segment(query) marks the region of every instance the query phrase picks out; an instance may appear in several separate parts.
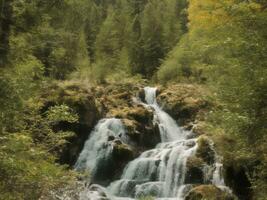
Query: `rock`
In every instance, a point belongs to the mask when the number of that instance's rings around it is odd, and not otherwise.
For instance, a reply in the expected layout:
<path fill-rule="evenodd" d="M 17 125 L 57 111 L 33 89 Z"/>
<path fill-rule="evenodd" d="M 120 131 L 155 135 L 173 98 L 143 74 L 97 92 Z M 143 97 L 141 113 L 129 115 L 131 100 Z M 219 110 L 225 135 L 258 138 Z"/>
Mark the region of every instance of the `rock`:
<path fill-rule="evenodd" d="M 144 124 L 150 123 L 153 119 L 153 113 L 152 111 L 147 109 L 142 106 L 139 105 L 130 110 L 127 114 L 128 117 L 133 119 L 141 123 L 146 123 Z"/>
<path fill-rule="evenodd" d="M 158 102 L 162 105 L 164 110 L 168 113 L 175 119 L 176 119 L 181 126 L 184 126 L 196 120 L 202 120 L 205 118 L 206 112 L 212 105 L 208 99 L 209 93 L 201 87 L 197 85 L 183 84 L 174 84 L 176 85 L 171 85 L 161 89 L 161 91 L 157 98 Z"/>
<path fill-rule="evenodd" d="M 93 200 L 111 200 L 111 199 L 107 194 L 106 189 L 98 185 L 94 184 L 90 186 L 89 189 L 85 190 L 86 191 L 81 192 L 80 197 L 80 199 Z"/>
<path fill-rule="evenodd" d="M 144 86 L 139 84 L 133 83 L 135 84 L 116 84 L 96 87 L 94 90 L 97 95 L 97 99 L 103 105 L 103 109 L 106 117 L 113 117 L 121 119 L 126 129 L 127 134 L 130 138 L 131 142 L 134 146 L 131 146 L 132 149 L 138 149 L 142 150 L 151 148 L 155 147 L 156 144 L 160 142 L 160 136 L 159 132 L 158 127 L 153 124 L 153 110 L 144 107 L 144 106 L 136 104 L 137 103 L 133 101 L 133 97 L 139 96 L 143 101 L 145 97 L 144 89 L 143 91 Z"/>
<path fill-rule="evenodd" d="M 116 118 L 121 118 L 123 123 L 124 124 L 127 131 L 127 134 L 130 138 L 136 145 L 136 147 L 138 147 L 146 149 L 155 147 L 160 141 L 160 135 L 158 126 L 153 124 L 153 111 L 143 107 L 142 105 L 133 105 L 130 107 L 125 107 L 121 109 L 112 109 L 110 112 L 111 116 L 118 117 Z"/>
<path fill-rule="evenodd" d="M 126 109 L 130 107 L 134 104 L 133 99 L 141 89 L 139 88 L 143 88 L 143 86 L 136 83 L 131 83 L 133 84 L 127 83 L 129 84 L 117 84 L 101 85 L 94 88 L 94 91 L 96 98 L 100 103 L 103 107 L 104 114 L 108 117 L 116 117 L 120 118 L 121 115 L 124 113 L 119 111 Z"/>
<path fill-rule="evenodd" d="M 108 139 L 108 141 L 112 141 L 116 139 L 115 138 L 114 136 L 109 136 Z"/>
<path fill-rule="evenodd" d="M 215 160 L 215 153 L 210 141 L 207 137 L 203 136 L 201 136 L 198 140 L 198 147 L 196 153 L 196 157 L 200 158 L 209 165 L 210 165 L 214 164 Z"/>
<path fill-rule="evenodd" d="M 188 158 L 186 165 L 186 169 L 187 169 L 186 173 L 185 184 L 204 184 L 204 175 L 203 171 L 204 161 L 202 159 L 195 156 L 191 156 L 193 157 Z"/>
<path fill-rule="evenodd" d="M 107 113 L 108 117 L 124 118 L 134 120 L 141 123 L 148 123 L 152 121 L 153 119 L 153 111 L 147 109 L 140 105 L 133 105 L 129 106 L 113 108 Z"/>
<path fill-rule="evenodd" d="M 248 177 L 244 168 L 242 167 L 236 168 L 238 167 L 230 166 L 225 166 L 225 171 L 224 175 L 225 179 L 225 183 L 231 187 L 233 191 L 239 198 L 240 199 L 244 200 L 248 200 L 252 199 L 252 194 L 251 183 Z"/>
<path fill-rule="evenodd" d="M 120 162 L 124 162 L 124 161 L 126 162 L 132 160 L 134 157 L 134 153 L 132 149 L 127 145 L 122 143 L 120 140 L 117 140 L 113 142 L 112 147 L 113 145 L 113 149 L 112 153 L 113 157 L 115 160 L 119 160 Z M 119 141 L 121 142 L 118 142 Z"/>
<path fill-rule="evenodd" d="M 154 147 L 161 141 L 159 128 L 157 124 L 153 125 L 152 121 L 148 124 L 141 123 L 134 120 L 129 119 L 125 118 L 127 119 L 122 119 L 127 131 L 127 134 L 130 138 L 136 145 L 137 148 L 149 149 Z"/>
<path fill-rule="evenodd" d="M 201 185 L 194 188 L 186 195 L 185 200 L 235 200 L 236 198 L 232 195 L 227 192 L 220 189 L 213 185 Z"/>
<path fill-rule="evenodd" d="M 122 145 L 123 144 L 121 140 L 117 139 L 113 141 L 113 144 L 118 145 Z"/>
<path fill-rule="evenodd" d="M 96 183 L 107 186 L 109 183 L 119 178 L 122 174 L 124 168 L 128 162 L 132 160 L 137 156 L 137 152 L 134 151 L 129 145 L 125 144 L 121 141 L 118 139 L 113 140 L 115 141 L 110 141 L 108 144 L 112 146 L 112 150 L 111 154 L 106 161 L 101 163 L 98 168 L 98 174 L 94 177 L 97 177 L 93 180 L 95 184 Z"/>
<path fill-rule="evenodd" d="M 142 102 L 145 102 L 145 92 L 143 88 L 138 91 L 138 96 Z"/>

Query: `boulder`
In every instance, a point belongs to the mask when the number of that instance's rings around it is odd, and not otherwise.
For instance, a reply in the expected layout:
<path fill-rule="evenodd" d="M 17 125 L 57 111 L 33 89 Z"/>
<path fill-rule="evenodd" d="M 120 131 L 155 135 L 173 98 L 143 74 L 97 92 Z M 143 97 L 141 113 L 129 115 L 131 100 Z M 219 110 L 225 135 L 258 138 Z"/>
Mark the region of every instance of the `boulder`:
<path fill-rule="evenodd" d="M 191 156 L 193 157 L 189 157 L 186 164 L 186 170 L 185 184 L 204 184 L 204 175 L 203 168 L 205 164 L 203 160 L 202 159 L 195 156 Z"/>
<path fill-rule="evenodd" d="M 213 185 L 198 185 L 200 186 L 195 187 L 186 195 L 185 200 L 235 200 L 236 198 L 231 194 L 226 191 L 224 191 L 221 189 Z"/>
<path fill-rule="evenodd" d="M 244 167 L 226 166 L 225 165 L 224 175 L 225 179 L 225 183 L 231 187 L 233 191 L 239 198 L 240 199 L 244 200 L 248 200 L 252 199 L 252 194 L 251 181 L 248 176 Z"/>
<path fill-rule="evenodd" d="M 132 119 L 129 119 L 125 118 L 123 119 L 122 120 L 124 125 L 125 125 L 127 132 L 127 134 L 134 143 L 136 148 L 140 148 L 144 150 L 145 149 L 149 149 L 155 147 L 161 140 L 159 128 L 157 124 L 153 125 L 152 120 L 149 124 L 145 124 Z"/>
<path fill-rule="evenodd" d="M 196 153 L 196 157 L 200 158 L 206 163 L 209 165 L 211 165 L 215 163 L 215 152 L 213 148 L 210 140 L 205 136 L 202 136 L 198 139 L 197 144 L 198 142 L 198 147 Z"/>
<path fill-rule="evenodd" d="M 127 133 L 127 134 L 132 142 L 134 143 L 136 148 L 146 149 L 155 147 L 160 141 L 160 135 L 158 126 L 153 123 L 153 111 L 146 108 L 141 105 L 139 105 L 133 104 L 133 105 L 121 108 L 113 108 L 113 109 L 109 111 L 108 116 L 110 117 L 114 117 L 122 119 L 122 121 L 126 129 Z"/>
<path fill-rule="evenodd" d="M 209 93 L 200 86 L 199 85 L 183 84 L 174 84 L 161 89 L 161 91 L 157 98 L 158 102 L 162 105 L 164 110 L 168 113 L 175 119 L 177 120 L 180 125 L 184 126 L 197 120 L 203 120 L 205 117 L 207 112 L 205 111 L 209 110 L 212 105 L 209 99 Z"/>
<path fill-rule="evenodd" d="M 113 158 L 117 161 L 123 162 L 127 162 L 133 159 L 134 157 L 134 153 L 133 151 L 128 145 L 124 144 L 119 140 L 114 140 L 112 146 L 113 146 L 113 150 L 112 152 Z"/>
<path fill-rule="evenodd" d="M 80 199 L 93 200 L 111 200 L 111 199 L 107 194 L 107 193 L 106 189 L 102 187 L 99 185 L 94 184 L 92 185 L 86 190 L 82 192 L 81 191 L 80 198 Z"/>

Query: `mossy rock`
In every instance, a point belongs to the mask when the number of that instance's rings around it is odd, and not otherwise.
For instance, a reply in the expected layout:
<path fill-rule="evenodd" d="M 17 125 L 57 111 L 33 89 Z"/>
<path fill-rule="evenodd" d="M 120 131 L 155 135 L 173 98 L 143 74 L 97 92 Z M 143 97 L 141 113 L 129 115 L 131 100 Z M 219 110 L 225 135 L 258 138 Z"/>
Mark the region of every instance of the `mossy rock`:
<path fill-rule="evenodd" d="M 132 147 L 127 144 L 123 143 L 120 139 L 111 138 L 108 144 L 112 146 L 112 151 L 109 157 L 106 159 L 105 164 L 101 163 L 102 170 L 97 172 L 99 173 L 95 176 L 94 183 L 95 183 L 107 186 L 108 185 L 113 181 L 118 179 L 121 177 L 123 170 L 128 162 L 132 160 L 139 155 L 138 154 Z"/>
<path fill-rule="evenodd" d="M 65 82 L 55 83 L 44 89 L 41 95 L 40 100 L 42 102 L 43 106 L 39 112 L 45 113 L 52 106 L 65 104 L 73 110 L 78 115 L 79 119 L 77 123 L 70 123 L 62 121 L 55 124 L 54 129 L 55 132 L 62 131 L 71 131 L 75 133 L 73 136 L 68 139 L 68 143 L 63 148 L 58 150 L 57 156 L 59 157 L 59 162 L 63 164 L 67 164 L 71 165 L 75 164 L 81 150 L 91 131 L 94 127 L 97 122 L 102 116 L 99 106 L 91 90 L 84 85 L 79 83 L 71 82 L 67 81 Z"/>
<path fill-rule="evenodd" d="M 103 105 L 106 118 L 107 117 L 113 117 L 121 119 L 127 131 L 128 136 L 135 146 L 133 147 L 142 150 L 151 148 L 155 147 L 156 144 L 160 142 L 160 136 L 159 132 L 158 127 L 153 124 L 153 119 L 154 117 L 153 110 L 137 104 L 133 101 L 133 97 L 140 95 L 144 97 L 143 85 L 133 84 L 115 84 L 113 85 L 99 86 L 93 90 L 97 93 L 97 98 L 99 102 Z"/>
<path fill-rule="evenodd" d="M 145 102 L 145 90 L 143 88 L 138 91 L 138 96 L 142 102 Z"/>
<path fill-rule="evenodd" d="M 195 156 L 191 156 L 193 157 L 189 157 L 186 164 L 186 169 L 187 169 L 186 173 L 185 184 L 203 184 L 204 182 L 204 178 L 203 167 L 205 164 L 203 160 L 202 159 Z"/>
<path fill-rule="evenodd" d="M 239 158 L 240 155 L 236 153 L 237 138 L 232 136 L 232 135 L 222 132 L 213 136 L 212 139 L 215 143 L 217 152 L 224 157 L 223 162 L 224 168 L 223 173 L 225 184 L 229 186 L 233 191 L 233 193 L 237 195 L 239 199 L 246 200 L 252 199 L 253 193 L 252 183 L 249 177 L 249 171 L 253 171 L 253 168 L 258 165 L 259 161 L 250 159 L 249 155 L 243 155 Z"/>
<path fill-rule="evenodd" d="M 232 195 L 227 192 L 220 189 L 213 185 L 201 185 L 194 188 L 186 195 L 185 200 L 235 200 L 236 198 Z"/>
<path fill-rule="evenodd" d="M 177 120 L 179 124 L 183 126 L 193 122 L 196 120 L 201 120 L 205 119 L 206 113 L 213 105 L 209 97 L 210 96 L 208 91 L 202 87 L 198 85 L 184 84 L 176 84 L 174 85 L 170 85 L 165 88 L 162 88 L 160 93 L 157 98 L 158 102 L 162 105 L 164 110 L 170 114 L 173 118 Z"/>
<path fill-rule="evenodd" d="M 133 97 L 136 96 L 143 86 L 139 84 L 133 84 L 128 83 L 130 84 L 116 84 L 100 85 L 94 88 L 93 89 L 96 98 L 100 103 L 100 104 L 104 106 L 104 111 L 106 116 L 114 116 L 119 117 L 123 116 L 123 112 L 120 112 L 124 109 L 126 109 L 130 107 L 133 107 Z"/>
<path fill-rule="evenodd" d="M 134 157 L 134 153 L 132 149 L 127 145 L 122 143 L 122 142 L 118 140 L 114 140 L 116 141 L 113 141 L 113 149 L 112 154 L 115 160 L 125 161 L 129 161 L 133 159 Z"/>
<path fill-rule="evenodd" d="M 63 104 L 67 104 L 71 108 L 79 115 L 79 122 L 86 125 L 91 126 L 95 125 L 95 123 L 100 117 L 101 113 L 99 112 L 99 108 L 93 93 L 90 89 L 83 85 L 78 83 L 70 82 L 65 82 L 61 83 L 57 83 L 45 89 L 45 92 L 41 95 L 41 99 L 44 105 L 43 110 L 47 110 L 51 106 Z"/>
<path fill-rule="evenodd" d="M 197 142 L 198 143 L 198 147 L 196 153 L 196 157 L 200 158 L 206 163 L 209 165 L 211 165 L 215 163 L 215 152 L 213 148 L 212 147 L 210 140 L 205 136 L 200 136 Z"/>
<path fill-rule="evenodd" d="M 131 118 L 139 122 L 144 123 L 150 123 L 153 119 L 153 111 L 149 110 L 148 109 L 143 107 L 144 106 L 138 106 L 134 107 L 134 108 L 130 110 L 128 114 L 129 118 Z"/>
<path fill-rule="evenodd" d="M 134 120 L 141 123 L 147 123 L 145 124 L 152 122 L 153 118 L 153 111 L 151 110 L 149 110 L 140 105 L 133 105 L 135 106 L 129 105 L 131 106 L 119 106 L 115 108 L 113 108 L 109 111 L 108 116 L 109 117 L 124 118 Z"/>
<path fill-rule="evenodd" d="M 129 119 L 125 118 L 127 119 L 122 119 L 122 121 L 127 131 L 127 134 L 130 138 L 136 145 L 137 148 L 148 149 L 155 147 L 161 140 L 159 128 L 157 124 L 153 125 L 152 120 L 147 124 L 138 122 L 138 121 L 131 119 Z"/>
<path fill-rule="evenodd" d="M 248 176 L 244 167 L 226 166 L 225 165 L 224 175 L 225 179 L 225 183 L 230 186 L 233 191 L 239 198 L 239 199 L 246 200 L 250 200 L 252 197 L 252 193 L 251 182 Z"/>

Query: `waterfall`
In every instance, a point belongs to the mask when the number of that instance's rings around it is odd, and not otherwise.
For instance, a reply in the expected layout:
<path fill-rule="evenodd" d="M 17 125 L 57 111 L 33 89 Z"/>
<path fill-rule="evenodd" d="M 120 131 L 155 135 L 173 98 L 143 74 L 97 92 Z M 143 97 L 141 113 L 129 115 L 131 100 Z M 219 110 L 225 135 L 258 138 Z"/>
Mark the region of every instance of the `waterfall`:
<path fill-rule="evenodd" d="M 172 118 L 165 112 L 160 108 L 156 100 L 156 88 L 146 87 L 144 89 L 146 95 L 145 96 L 146 104 L 143 105 L 145 106 L 152 107 L 154 110 L 154 119 L 155 123 L 158 123 L 160 130 L 161 138 L 162 142 L 164 142 L 176 140 L 180 139 L 180 140 L 185 138 L 185 132 L 179 127 L 178 126 L 174 119 Z"/>
<path fill-rule="evenodd" d="M 112 144 L 110 141 L 115 139 L 119 139 L 124 142 L 128 141 L 123 124 L 122 124 L 121 120 L 113 118 L 108 119 L 104 119 L 100 120 L 95 128 L 90 135 L 89 139 L 87 140 L 81 153 L 80 154 L 78 159 L 75 165 L 75 169 L 78 171 L 89 171 L 91 178 L 93 179 L 101 173 L 103 173 L 101 169 L 108 165 L 110 157 L 112 150 Z"/>
<path fill-rule="evenodd" d="M 183 200 L 186 194 L 193 186 L 189 184 L 185 184 L 185 180 L 187 171 L 186 165 L 189 158 L 195 155 L 198 147 L 197 138 L 192 138 L 192 133 L 181 129 L 177 124 L 168 114 L 161 109 L 156 100 L 156 88 L 145 87 L 145 102 L 137 102 L 154 110 L 154 123 L 157 123 L 160 129 L 161 141 L 155 148 L 144 152 L 137 158 L 132 161 L 126 166 L 120 179 L 113 182 L 106 188 L 99 187 L 83 194 L 87 198 L 81 197 L 81 199 L 93 200 L 103 199 L 98 197 L 98 193 L 105 193 L 105 199 L 120 200 L 126 200 L 137 199 L 144 196 L 152 196 L 162 200 Z M 110 137 L 114 138 L 118 138 L 123 142 L 128 143 L 129 141 L 124 129 L 122 122 L 118 119 L 104 119 L 100 121 L 85 144 L 84 148 L 80 155 L 75 167 L 78 170 L 89 170 L 93 177 L 98 175 L 99 168 L 107 162 L 112 151 L 112 145 L 109 144 Z M 219 187 L 225 187 L 221 173 L 222 169 L 222 165 L 218 162 L 216 162 L 210 182 Z"/>
<path fill-rule="evenodd" d="M 183 199 L 183 191 L 188 187 L 185 185 L 186 163 L 187 159 L 195 154 L 197 147 L 197 139 L 186 139 L 187 132 L 180 128 L 174 120 L 165 112 L 161 109 L 156 100 L 156 88 L 145 87 L 145 97 L 146 103 L 143 103 L 144 106 L 152 108 L 154 111 L 154 122 L 159 124 L 162 143 L 158 144 L 155 149 L 149 150 L 144 152 L 136 159 L 129 163 L 126 167 L 120 180 L 114 182 L 107 188 L 114 196 L 138 198 L 144 196 L 154 196 L 160 198 L 172 198 L 176 199 L 178 198 Z"/>

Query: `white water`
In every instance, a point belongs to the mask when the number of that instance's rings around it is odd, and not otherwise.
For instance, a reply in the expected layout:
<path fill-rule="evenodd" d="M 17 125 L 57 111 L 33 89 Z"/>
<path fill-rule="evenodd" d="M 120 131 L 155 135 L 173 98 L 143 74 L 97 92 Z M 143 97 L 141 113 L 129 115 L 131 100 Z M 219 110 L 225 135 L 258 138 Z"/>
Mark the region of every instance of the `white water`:
<path fill-rule="evenodd" d="M 154 122 L 160 126 L 161 142 L 153 149 L 144 152 L 137 158 L 127 165 L 120 179 L 114 182 L 107 188 L 90 189 L 81 196 L 81 200 L 96 200 L 101 199 L 99 193 L 105 193 L 108 199 L 119 200 L 132 200 L 144 196 L 152 196 L 162 200 L 183 200 L 186 194 L 192 187 L 190 184 L 185 185 L 186 167 L 187 159 L 195 154 L 197 149 L 197 139 L 188 139 L 191 132 L 185 131 L 179 127 L 175 121 L 165 112 L 158 106 L 156 99 L 156 88 L 145 87 L 145 97 L 146 103 L 140 101 L 139 103 L 154 110 Z M 86 143 L 84 148 L 75 166 L 77 170 L 81 170 L 88 169 L 93 176 L 95 175 L 99 165 L 107 160 L 113 149 L 109 144 L 109 137 L 113 137 L 118 138 L 125 143 L 129 142 L 122 123 L 119 119 L 105 119 L 100 121 Z M 209 180 L 215 185 L 219 187 L 225 187 L 222 175 L 222 165 L 218 162 L 212 171 L 212 176 Z"/>
<path fill-rule="evenodd" d="M 78 159 L 75 165 L 75 169 L 79 171 L 84 170 L 89 171 L 92 178 L 97 175 L 97 171 L 100 165 L 104 165 L 108 160 L 112 151 L 112 145 L 109 141 L 111 137 L 113 140 L 117 138 L 124 142 L 128 141 L 123 124 L 122 124 L 121 120 L 113 118 L 108 119 L 104 119 L 100 120 L 95 128 L 92 132 L 89 138 L 86 142 L 82 151 L 80 154 Z"/>
<path fill-rule="evenodd" d="M 196 139 L 186 139 L 187 134 L 188 132 L 182 130 L 170 116 L 159 107 L 156 100 L 156 88 L 145 87 L 145 97 L 146 103 L 142 103 L 147 107 L 151 107 L 154 111 L 154 121 L 159 125 L 162 143 L 158 144 L 156 148 L 154 149 L 143 152 L 139 157 L 128 164 L 123 173 L 121 179 L 112 183 L 108 189 L 114 196 L 125 197 L 139 198 L 139 197 L 152 195 L 161 199 L 183 199 L 184 195 L 184 189 L 187 187 L 184 185 L 186 170 L 186 163 L 187 159 L 195 154 L 197 147 Z"/>
<path fill-rule="evenodd" d="M 174 119 L 170 117 L 167 113 L 162 110 L 157 103 L 156 98 L 156 88 L 145 87 L 144 89 L 146 94 L 145 96 L 146 104 L 143 105 L 151 107 L 154 109 L 154 121 L 159 125 L 161 137 L 162 142 L 166 142 L 170 141 L 179 140 L 185 139 L 186 135 L 184 131 L 179 127 L 178 126 Z"/>

